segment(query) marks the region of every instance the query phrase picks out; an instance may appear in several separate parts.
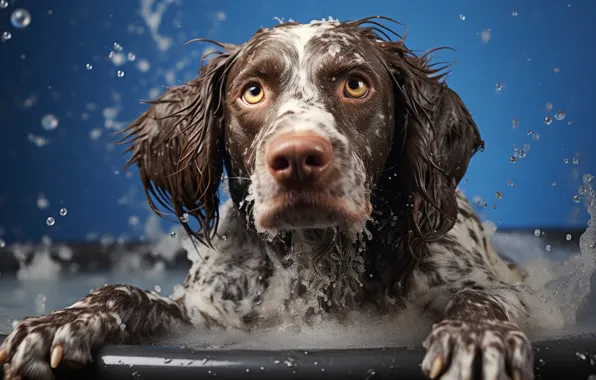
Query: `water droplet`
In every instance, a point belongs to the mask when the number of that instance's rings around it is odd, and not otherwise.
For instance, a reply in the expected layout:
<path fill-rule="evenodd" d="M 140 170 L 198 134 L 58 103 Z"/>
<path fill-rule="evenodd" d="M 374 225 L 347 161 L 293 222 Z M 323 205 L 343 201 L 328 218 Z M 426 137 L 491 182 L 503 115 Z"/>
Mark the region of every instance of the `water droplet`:
<path fill-rule="evenodd" d="M 513 11 L 512 14 L 513 17 L 517 17 L 518 16 L 518 12 L 517 11 Z"/>
<path fill-rule="evenodd" d="M 6 31 L 4 33 L 3 31 L 1 38 L 0 38 L 2 42 L 5 42 L 11 39 L 12 36 L 10 32 Z"/>
<path fill-rule="evenodd" d="M 0 0 L 0 9 L 4 9 L 8 7 L 9 4 L 7 0 Z"/>
<path fill-rule="evenodd" d="M 569 241 L 572 239 L 572 235 L 571 234 L 567 234 L 566 236 L 566 240 Z"/>
<path fill-rule="evenodd" d="M 550 126 L 551 125 L 553 120 L 552 117 L 548 116 L 544 118 L 544 123 L 548 126 Z"/>
<path fill-rule="evenodd" d="M 535 133 L 532 135 L 532 139 L 537 140 L 541 139 L 540 138 L 540 133 Z"/>
<path fill-rule="evenodd" d="M 498 192 L 500 191 L 496 192 L 496 199 L 500 199 L 498 200 L 502 199 L 503 195 L 502 192 Z"/>
<path fill-rule="evenodd" d="M 514 182 L 512 180 L 508 180 L 508 186 L 513 187 L 515 186 Z"/>
<path fill-rule="evenodd" d="M 4 248 L 6 245 L 5 241 L 2 239 L 0 239 L 0 248 Z"/>
<path fill-rule="evenodd" d="M 503 87 L 502 83 L 497 83 L 496 86 L 495 91 L 497 92 L 501 92 L 503 88 Z"/>
<path fill-rule="evenodd" d="M 534 232 L 534 236 L 539 237 L 541 233 L 540 229 L 535 229 Z"/>
<path fill-rule="evenodd" d="M 135 61 L 136 57 L 136 55 L 134 53 L 130 52 L 129 52 L 127 56 L 128 60 L 131 61 Z"/>
<path fill-rule="evenodd" d="M 574 203 L 580 203 L 581 201 L 581 197 L 578 195 L 574 195 L 572 199 Z"/>
<path fill-rule="evenodd" d="M 587 184 L 591 182 L 594 178 L 595 177 L 590 174 L 585 174 L 583 177 L 583 182 Z"/>
<path fill-rule="evenodd" d="M 572 125 L 572 121 L 570 120 L 568 120 L 567 124 L 570 125 Z"/>
<path fill-rule="evenodd" d="M 575 157 L 574 157 L 572 161 L 572 163 L 576 165 L 579 164 L 579 158 Z"/>
<path fill-rule="evenodd" d="M 564 164 L 567 164 L 569 162 L 568 158 L 564 158 L 563 161 Z"/>
<path fill-rule="evenodd" d="M 86 70 L 92 70 L 93 68 L 92 64 L 88 63 L 85 65 Z"/>
<path fill-rule="evenodd" d="M 113 47 L 114 51 L 122 51 L 123 49 L 121 45 L 117 42 L 114 42 Z"/>
<path fill-rule="evenodd" d="M 67 210 L 66 208 L 61 208 L 59 212 L 60 215 L 62 216 L 66 216 L 68 211 Z"/>
<path fill-rule="evenodd" d="M 511 163 L 515 163 L 516 162 L 516 158 L 515 156 L 511 156 L 509 160 Z"/>
<path fill-rule="evenodd" d="M 560 68 L 556 67 L 553 69 L 554 74 L 555 73 L 559 73 L 560 72 Z"/>
<path fill-rule="evenodd" d="M 526 133 L 528 136 L 532 134 L 532 131 L 528 129 L 526 132 Z"/>
<path fill-rule="evenodd" d="M 520 150 L 518 154 L 518 156 L 521 160 L 522 159 L 526 157 L 526 151 L 522 150 Z"/>
<path fill-rule="evenodd" d="M 519 120 L 516 118 L 515 117 L 512 121 L 512 128 L 515 129 L 519 126 Z"/>
<path fill-rule="evenodd" d="M 53 226 L 55 223 L 55 218 L 51 217 L 47 217 L 46 221 L 46 225 L 51 226 Z"/>
<path fill-rule="evenodd" d="M 117 77 L 122 78 L 124 75 L 124 71 L 120 70 L 118 70 L 117 73 Z"/>
<path fill-rule="evenodd" d="M 173 238 L 177 237 L 177 233 L 176 232 L 172 232 L 171 231 L 170 236 Z"/>
<path fill-rule="evenodd" d="M 555 185 L 556 187 L 556 183 L 554 180 L 552 183 L 553 188 Z"/>
<path fill-rule="evenodd" d="M 563 110 L 559 110 L 555 113 L 554 117 L 555 119 L 560 121 L 566 118 L 566 114 Z"/>
<path fill-rule="evenodd" d="M 547 252 L 550 252 L 552 248 L 551 245 L 546 245 L 545 249 L 546 249 Z"/>
<path fill-rule="evenodd" d="M 46 114 L 42 117 L 41 122 L 42 128 L 48 131 L 55 130 L 58 126 L 58 119 L 52 114 Z"/>
<path fill-rule="evenodd" d="M 26 10 L 21 8 L 17 9 L 15 9 L 12 13 L 10 18 L 12 26 L 18 29 L 27 27 L 30 23 L 31 21 L 31 17 L 30 13 Z"/>
<path fill-rule="evenodd" d="M 159 285 L 155 285 L 154 290 L 159 293 L 161 292 L 161 287 Z"/>
<path fill-rule="evenodd" d="M 588 191 L 588 189 L 586 185 L 581 185 L 578 189 L 578 193 L 579 195 L 583 195 L 587 193 Z"/>
<path fill-rule="evenodd" d="M 463 14 L 461 14 L 460 13 L 459 18 L 461 21 L 465 21 L 466 20 L 466 16 Z"/>
<path fill-rule="evenodd" d="M 189 221 L 189 217 L 188 213 L 183 213 L 181 217 L 180 215 L 180 218 L 179 218 L 182 223 L 187 223 Z"/>

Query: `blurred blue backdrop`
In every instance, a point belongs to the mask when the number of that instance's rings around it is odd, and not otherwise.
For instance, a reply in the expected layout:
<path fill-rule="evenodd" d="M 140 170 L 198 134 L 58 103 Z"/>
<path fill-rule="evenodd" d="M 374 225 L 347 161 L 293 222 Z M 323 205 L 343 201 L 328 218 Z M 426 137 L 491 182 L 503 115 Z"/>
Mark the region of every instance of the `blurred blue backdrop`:
<path fill-rule="evenodd" d="M 160 228 L 169 229 L 174 225 L 150 219 L 136 170 L 124 174 L 122 148 L 111 145 L 112 133 L 134 119 L 146 108 L 138 100 L 156 97 L 166 87 L 194 77 L 206 45 L 192 44 L 180 50 L 183 43 L 197 36 L 237 43 L 247 40 L 259 27 L 276 25 L 275 17 L 305 22 L 330 16 L 344 20 L 373 15 L 391 16 L 409 26 L 408 47 L 421 51 L 440 46 L 452 46 L 456 52 L 445 51 L 436 56 L 438 60 L 457 61 L 447 81 L 467 103 L 487 142 L 485 151 L 475 156 L 462 187 L 475 202 L 482 216 L 505 228 L 583 227 L 589 218 L 584 205 L 573 201 L 586 173 L 596 174 L 592 145 L 596 142 L 596 130 L 593 119 L 596 79 L 595 50 L 590 48 L 596 35 L 596 3 L 592 0 L 512 0 L 484 1 L 462 0 L 378 1 L 312 0 L 293 1 L 271 0 L 241 1 L 179 0 L 74 1 L 0 0 L 0 149 L 0 237 L 7 242 L 34 241 L 45 235 L 55 240 L 78 240 L 115 237 L 136 239 Z M 31 23 L 21 30 L 11 25 L 11 13 L 20 7 L 31 12 Z M 545 123 L 562 109 L 566 118 Z M 53 226 L 45 224 L 49 216 L 56 220 Z M 60 208 L 67 208 L 67 216 L 60 216 Z M 44 115 L 50 130 L 42 128 Z"/>

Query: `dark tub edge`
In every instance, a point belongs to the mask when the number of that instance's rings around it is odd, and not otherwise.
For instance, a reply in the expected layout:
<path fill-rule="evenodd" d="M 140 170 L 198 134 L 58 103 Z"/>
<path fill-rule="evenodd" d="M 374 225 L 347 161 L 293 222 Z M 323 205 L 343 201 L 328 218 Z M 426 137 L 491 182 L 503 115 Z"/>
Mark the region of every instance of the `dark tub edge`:
<path fill-rule="evenodd" d="M 221 380 L 236 379 L 347 379 L 351 378 L 372 380 L 389 379 L 424 379 L 419 366 L 424 355 L 422 347 L 410 348 L 350 349 L 340 350 L 292 350 L 276 351 L 254 350 L 194 350 L 172 347 L 107 345 L 95 355 L 95 363 L 76 375 L 58 373 L 58 379 L 141 379 L 145 380 L 164 379 L 196 380 L 217 378 Z M 592 374 L 596 374 L 596 333 L 571 337 L 534 342 L 535 364 L 536 379 L 585 379 Z M 6 337 L 0 334 L 0 342 Z"/>

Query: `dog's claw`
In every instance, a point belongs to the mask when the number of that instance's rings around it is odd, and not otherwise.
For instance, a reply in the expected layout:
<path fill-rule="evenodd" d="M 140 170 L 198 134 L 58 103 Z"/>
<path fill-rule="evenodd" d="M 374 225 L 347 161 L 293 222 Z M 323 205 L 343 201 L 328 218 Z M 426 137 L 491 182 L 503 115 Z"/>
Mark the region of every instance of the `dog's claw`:
<path fill-rule="evenodd" d="M 57 368 L 61 360 L 62 360 L 64 351 L 62 346 L 58 344 L 52 349 L 51 354 L 50 364 L 51 368 Z"/>
<path fill-rule="evenodd" d="M 429 375 L 430 380 L 437 378 L 443 369 L 444 363 L 443 359 L 441 355 L 439 355 L 434 359 L 432 363 L 431 368 Z"/>
<path fill-rule="evenodd" d="M 8 353 L 4 350 L 0 350 L 0 365 L 4 364 L 8 356 Z"/>

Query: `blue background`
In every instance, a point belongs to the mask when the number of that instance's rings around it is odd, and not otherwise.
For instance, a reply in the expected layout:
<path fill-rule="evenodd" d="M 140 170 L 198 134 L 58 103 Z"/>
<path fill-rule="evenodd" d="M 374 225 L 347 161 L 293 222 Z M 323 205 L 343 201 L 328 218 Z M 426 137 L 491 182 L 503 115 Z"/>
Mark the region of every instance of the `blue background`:
<path fill-rule="evenodd" d="M 459 93 L 471 111 L 487 143 L 485 151 L 475 156 L 462 187 L 471 198 L 481 197 L 480 214 L 506 228 L 584 227 L 589 217 L 583 205 L 572 202 L 585 173 L 596 174 L 593 145 L 596 140 L 595 49 L 590 49 L 596 36 L 596 2 L 591 0 L 407 1 L 283 1 L 279 0 L 237 1 L 57 1 L 16 0 L 0 12 L 0 32 L 9 31 L 13 37 L 0 45 L 0 237 L 7 242 L 37 240 L 45 234 L 54 240 L 82 240 L 108 236 L 136 239 L 156 229 L 155 223 L 147 223 L 150 212 L 146 206 L 137 173 L 124 174 L 122 147 L 110 147 L 111 133 L 130 122 L 146 108 L 138 100 L 154 97 L 166 86 L 182 82 L 194 77 L 206 45 L 196 44 L 180 49 L 183 43 L 197 36 L 241 44 L 260 27 L 276 25 L 275 16 L 305 22 L 330 16 L 344 20 L 373 15 L 387 15 L 409 25 L 408 47 L 421 51 L 440 46 L 452 46 L 457 52 L 442 51 L 436 59 L 456 62 L 447 83 Z M 172 40 L 169 49 L 159 48 L 140 9 L 156 10 L 165 7 L 157 33 Z M 19 30 L 10 25 L 10 13 L 17 8 L 26 8 L 32 15 L 31 25 Z M 137 59 L 117 67 L 109 57 L 115 42 L 123 47 L 122 54 L 134 53 Z M 56 130 L 44 131 L 39 120 L 49 112 L 60 121 Z M 566 118 L 546 126 L 544 119 L 560 109 L 566 111 Z M 527 156 L 510 163 L 515 148 L 522 149 L 528 143 Z M 40 193 L 50 202 L 46 209 L 38 208 Z M 31 141 L 38 137 L 47 139 L 49 144 L 39 147 Z M 143 59 L 150 63 L 149 71 L 139 70 L 138 65 Z M 44 223 L 48 215 L 57 218 L 54 227 Z M 58 215 L 62 206 L 69 210 L 65 218 Z M 161 229 L 173 228 L 171 223 L 161 222 Z M 94 140 L 89 136 L 100 131 L 103 136 Z M 512 126 L 513 118 L 520 120 L 516 129 Z M 554 105 L 550 111 L 545 108 L 548 101 Z M 124 77 L 118 77 L 117 70 L 124 71 Z M 496 192 L 502 192 L 502 199 L 496 199 Z"/>

